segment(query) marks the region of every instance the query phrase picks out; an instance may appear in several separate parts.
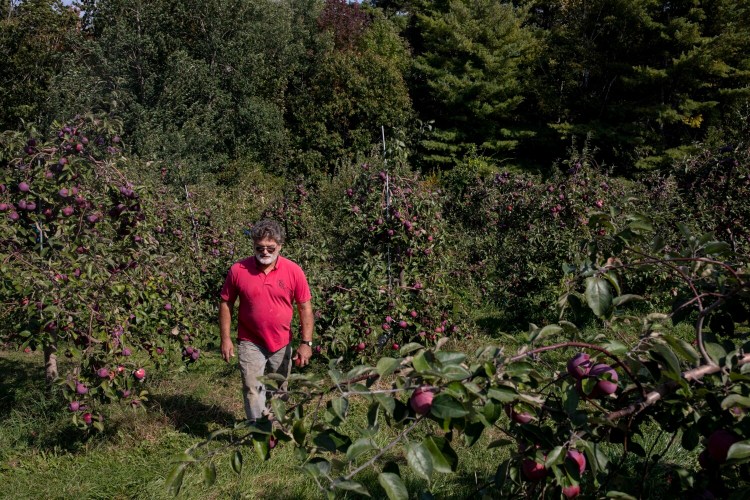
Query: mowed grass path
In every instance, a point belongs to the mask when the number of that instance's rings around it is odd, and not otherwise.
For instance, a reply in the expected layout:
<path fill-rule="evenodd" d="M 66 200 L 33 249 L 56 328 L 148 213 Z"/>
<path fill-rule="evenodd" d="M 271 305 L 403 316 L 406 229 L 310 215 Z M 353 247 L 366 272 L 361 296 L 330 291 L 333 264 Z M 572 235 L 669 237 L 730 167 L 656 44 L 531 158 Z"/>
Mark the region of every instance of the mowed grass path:
<path fill-rule="evenodd" d="M 203 441 L 212 431 L 232 425 L 243 416 L 239 373 L 235 366 L 228 366 L 214 353 L 204 354 L 200 363 L 185 370 L 162 374 L 160 378 L 150 377 L 148 412 L 118 404 L 105 408 L 107 430 L 84 439 L 70 422 L 70 415 L 58 398 L 48 396 L 44 386 L 42 356 L 37 353 L 26 354 L 15 351 L 0 351 L 0 478 L 0 498 L 24 499 L 53 498 L 171 498 L 165 488 L 165 481 L 176 455 L 195 443 Z M 215 460 L 218 473 L 214 487 L 203 485 L 200 468 L 188 469 L 180 498 L 321 498 L 321 494 L 310 477 L 300 471 L 292 445 L 283 443 L 273 450 L 271 459 L 262 463 L 250 448 L 243 449 L 244 465 L 241 475 L 233 473 L 227 452 Z M 503 436 L 499 432 L 489 432 L 471 449 L 464 447 L 461 440 L 453 440 L 460 459 L 457 474 L 435 474 L 430 490 L 440 498 L 464 498 L 472 496 L 492 475 L 511 450 L 504 448 L 487 449 L 488 443 Z M 399 463 L 407 485 L 412 492 L 424 491 L 429 487 L 426 482 L 410 474 L 404 457 L 397 451 L 387 457 Z M 367 471 L 356 477 L 367 485 L 375 499 L 385 496 L 377 481 L 377 471 Z M 364 422 L 366 405 L 352 401 L 353 420 Z M 385 428 L 377 440 L 382 446 L 397 434 Z M 420 433 L 415 431 L 411 437 L 418 438 Z"/>

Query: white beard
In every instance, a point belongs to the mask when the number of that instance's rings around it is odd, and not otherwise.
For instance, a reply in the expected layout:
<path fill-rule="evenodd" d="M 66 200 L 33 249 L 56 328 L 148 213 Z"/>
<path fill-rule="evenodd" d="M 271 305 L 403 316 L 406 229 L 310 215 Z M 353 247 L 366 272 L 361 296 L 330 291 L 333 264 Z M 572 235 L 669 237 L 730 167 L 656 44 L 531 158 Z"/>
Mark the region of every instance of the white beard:
<path fill-rule="evenodd" d="M 270 255 L 266 254 L 256 254 L 255 256 L 258 262 L 263 265 L 271 265 L 277 260 L 278 254 L 274 254 Z"/>

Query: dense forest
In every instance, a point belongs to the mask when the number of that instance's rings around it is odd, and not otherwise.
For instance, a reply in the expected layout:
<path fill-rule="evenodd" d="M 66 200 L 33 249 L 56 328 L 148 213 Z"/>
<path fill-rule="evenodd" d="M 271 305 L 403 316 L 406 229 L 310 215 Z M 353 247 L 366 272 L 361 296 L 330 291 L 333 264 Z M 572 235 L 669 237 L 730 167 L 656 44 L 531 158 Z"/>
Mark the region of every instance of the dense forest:
<path fill-rule="evenodd" d="M 184 1 L 86 0 L 71 8 L 51 0 L 5 1 L 0 5 L 0 79 L 0 130 L 19 130 L 32 123 L 41 128 L 86 111 L 103 112 L 123 120 L 128 151 L 146 160 L 161 160 L 180 167 L 169 173 L 184 182 L 232 183 L 251 164 L 292 178 L 335 173 L 339 165 L 368 153 L 384 136 L 400 146 L 412 165 L 424 172 L 444 172 L 470 156 L 491 166 L 547 174 L 576 140 L 598 151 L 596 159 L 624 177 L 658 169 L 695 150 L 697 141 L 732 139 L 747 130 L 750 71 L 750 3 L 746 1 L 559 0 L 475 1 L 382 0 L 360 4 L 336 0 L 218 0 Z"/>

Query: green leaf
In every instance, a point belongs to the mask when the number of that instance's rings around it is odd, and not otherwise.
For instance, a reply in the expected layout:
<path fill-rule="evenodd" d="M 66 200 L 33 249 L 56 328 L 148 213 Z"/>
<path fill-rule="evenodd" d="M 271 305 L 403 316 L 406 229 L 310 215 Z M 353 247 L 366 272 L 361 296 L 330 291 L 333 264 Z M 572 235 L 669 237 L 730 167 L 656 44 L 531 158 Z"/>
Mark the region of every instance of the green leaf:
<path fill-rule="evenodd" d="M 706 351 L 715 362 L 720 363 L 720 361 L 726 357 L 726 350 L 719 344 L 711 342 L 706 342 L 705 345 Z"/>
<path fill-rule="evenodd" d="M 358 438 L 355 442 L 351 444 L 347 450 L 346 454 L 349 461 L 353 461 L 363 454 L 367 452 L 372 450 L 377 449 L 377 445 L 372 439 L 368 438 Z"/>
<path fill-rule="evenodd" d="M 731 394 L 722 400 L 721 405 L 722 409 L 728 409 L 737 406 L 741 406 L 746 408 L 750 408 L 750 397 L 743 396 L 738 394 Z"/>
<path fill-rule="evenodd" d="M 551 324 L 553 325 L 548 325 L 537 331 L 535 335 L 530 338 L 530 342 L 540 341 L 545 338 L 556 335 L 562 332 L 563 328 L 559 325 Z"/>
<path fill-rule="evenodd" d="M 370 497 L 369 491 L 360 483 L 355 481 L 349 480 L 337 480 L 332 483 L 332 488 L 347 491 L 351 491 L 360 495 Z"/>
<path fill-rule="evenodd" d="M 387 414 L 387 415 L 392 416 L 394 411 L 396 407 L 396 400 L 392 397 L 388 396 L 384 394 L 378 394 L 380 393 L 374 395 L 375 400 L 380 404 Z"/>
<path fill-rule="evenodd" d="M 431 414 L 440 419 L 453 418 L 460 418 L 465 416 L 470 412 L 464 408 L 463 405 L 452 397 L 444 394 L 439 394 L 434 398 L 431 410 Z"/>
<path fill-rule="evenodd" d="M 596 316 L 602 318 L 608 316 L 612 306 L 612 295 L 610 285 L 608 281 L 600 277 L 590 277 L 586 279 L 586 288 L 585 295 L 587 303 Z"/>
<path fill-rule="evenodd" d="M 594 442 L 583 441 L 583 445 L 587 460 L 587 462 L 591 468 L 592 472 L 596 475 L 601 471 L 607 471 L 608 460 L 607 457 L 602 450 L 599 444 Z"/>
<path fill-rule="evenodd" d="M 298 419 L 300 420 L 295 420 L 292 430 L 292 434 L 295 442 L 300 445 L 303 445 L 307 433 L 303 419 Z"/>
<path fill-rule="evenodd" d="M 378 477 L 379 484 L 382 486 L 390 500 L 408 500 L 409 497 L 408 492 L 401 478 L 396 474 L 388 472 L 381 472 Z"/>
<path fill-rule="evenodd" d="M 691 363 L 696 363 L 700 360 L 700 356 L 696 350 L 687 342 L 681 339 L 668 335 L 663 335 L 662 337 L 670 346 L 678 354 L 687 361 Z"/>
<path fill-rule="evenodd" d="M 243 463 L 243 456 L 240 450 L 235 450 L 232 456 L 231 461 L 231 465 L 233 469 L 237 474 L 241 474 Z"/>
<path fill-rule="evenodd" d="M 343 420 L 345 420 L 348 409 L 349 404 L 348 399 L 344 398 L 336 398 L 331 401 L 331 407 L 334 412 L 336 416 Z"/>
<path fill-rule="evenodd" d="M 681 373 L 681 371 L 678 358 L 675 355 L 672 350 L 665 345 L 661 344 L 654 344 L 651 350 L 652 358 L 653 359 L 667 365 L 665 367 L 673 374 L 677 375 Z"/>
<path fill-rule="evenodd" d="M 433 370 L 433 366 L 432 361 L 428 358 L 432 358 L 432 354 L 427 351 L 422 351 L 415 355 L 412 362 L 413 368 L 419 373 L 424 373 L 428 371 Z"/>
<path fill-rule="evenodd" d="M 711 241 L 705 245 L 704 250 L 706 255 L 728 255 L 731 251 L 731 246 L 727 242 L 717 241 Z"/>
<path fill-rule="evenodd" d="M 734 443 L 729 449 L 727 456 L 727 460 L 731 460 L 736 463 L 739 462 L 746 462 L 750 456 L 750 440 L 745 440 L 738 442 Z"/>
<path fill-rule="evenodd" d="M 402 360 L 388 357 L 384 357 L 379 360 L 376 367 L 377 373 L 382 377 L 392 374 L 399 366 Z"/>
<path fill-rule="evenodd" d="M 533 371 L 534 367 L 530 362 L 524 361 L 517 361 L 512 363 L 511 363 L 506 366 L 506 373 L 514 377 L 522 377 L 528 374 Z"/>
<path fill-rule="evenodd" d="M 274 416 L 277 421 L 281 421 L 284 417 L 286 412 L 286 405 L 284 401 L 279 398 L 272 398 L 270 402 L 273 412 Z"/>
<path fill-rule="evenodd" d="M 443 378 L 454 381 L 467 379 L 471 376 L 470 372 L 461 366 L 457 365 L 450 365 L 437 371 Z"/>
<path fill-rule="evenodd" d="M 545 468 L 549 469 L 558 463 L 560 463 L 565 459 L 563 454 L 564 448 L 561 446 L 557 446 L 548 453 L 544 464 Z"/>
<path fill-rule="evenodd" d="M 401 356 L 405 356 L 410 353 L 420 349 L 423 349 L 425 347 L 423 345 L 418 343 L 413 342 L 405 345 L 400 348 L 399 353 Z"/>
<path fill-rule="evenodd" d="M 263 461 L 268 460 L 269 456 L 269 451 L 270 451 L 268 443 L 266 440 L 253 439 L 253 444 L 256 454 L 262 462 Z"/>
<path fill-rule="evenodd" d="M 458 352 L 437 351 L 435 354 L 436 359 L 444 366 L 452 365 L 456 365 L 460 364 L 464 362 L 466 358 L 466 354 Z"/>
<path fill-rule="evenodd" d="M 207 486 L 211 486 L 215 483 L 216 479 L 216 468 L 214 462 L 209 462 L 203 466 L 203 478 L 204 482 Z"/>
<path fill-rule="evenodd" d="M 451 448 L 448 440 L 444 438 L 435 436 L 428 436 L 423 441 L 423 445 L 431 454 L 434 470 L 441 473 L 450 473 L 455 472 L 458 462 L 458 457 L 454 450 Z"/>
<path fill-rule="evenodd" d="M 346 373 L 345 380 L 352 380 L 357 378 L 365 374 L 371 373 L 373 370 L 373 368 L 369 366 L 356 366 Z"/>
<path fill-rule="evenodd" d="M 492 399 L 501 403 L 507 403 L 516 400 L 518 394 L 516 390 L 512 388 L 505 386 L 499 386 L 494 388 L 490 388 L 487 393 L 488 397 Z"/>
<path fill-rule="evenodd" d="M 632 301 L 639 300 L 644 300 L 643 296 L 632 294 L 623 294 L 625 295 L 620 295 L 614 298 L 612 302 L 613 306 L 617 307 Z"/>
<path fill-rule="evenodd" d="M 318 457 L 313 459 L 307 463 L 302 466 L 303 471 L 304 471 L 314 478 L 323 477 L 329 475 L 331 470 L 331 464 L 326 460 Z"/>
<path fill-rule="evenodd" d="M 182 486 L 184 475 L 185 469 L 188 463 L 182 462 L 173 467 L 166 479 L 165 484 L 168 492 L 174 496 L 178 495 Z"/>
<path fill-rule="evenodd" d="M 628 347 L 624 344 L 618 341 L 614 340 L 608 340 L 598 344 L 603 348 L 615 355 L 625 355 L 628 351 Z"/>
<path fill-rule="evenodd" d="M 433 471 L 433 464 L 431 455 L 427 448 L 422 443 L 410 443 L 407 447 L 407 461 L 409 465 L 416 474 L 430 482 Z"/>
<path fill-rule="evenodd" d="M 624 500 L 638 500 L 634 497 L 626 493 L 612 490 L 606 493 L 605 497 L 608 498 Z"/>

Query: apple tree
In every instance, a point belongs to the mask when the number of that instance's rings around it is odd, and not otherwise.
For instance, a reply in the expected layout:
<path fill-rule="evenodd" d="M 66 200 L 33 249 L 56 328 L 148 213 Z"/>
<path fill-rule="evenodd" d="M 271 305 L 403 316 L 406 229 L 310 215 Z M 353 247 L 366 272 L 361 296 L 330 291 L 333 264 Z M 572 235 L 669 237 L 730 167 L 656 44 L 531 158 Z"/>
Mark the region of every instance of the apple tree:
<path fill-rule="evenodd" d="M 26 348 L 44 350 L 47 381 L 60 383 L 76 424 L 102 428 L 101 416 L 96 413 L 99 404 L 123 398 L 137 407 L 147 395 L 143 385 L 150 368 L 181 354 L 191 362 L 195 351 L 183 352 L 183 344 L 189 344 L 196 319 L 194 301 L 186 299 L 182 279 L 173 280 L 175 254 L 164 250 L 166 243 L 160 224 L 169 217 L 155 203 L 152 188 L 135 184 L 127 174 L 118 121 L 87 114 L 55 127 L 49 138 L 31 131 L 31 135 L 11 132 L 3 134 L 0 179 L 0 217 L 2 278 L 0 292 L 7 319 L 0 334 Z M 72 369 L 62 375 L 57 356 L 64 355 Z M 180 229 L 172 228 L 167 237 L 176 239 Z M 179 212 L 172 209 L 169 216 L 178 218 Z"/>

